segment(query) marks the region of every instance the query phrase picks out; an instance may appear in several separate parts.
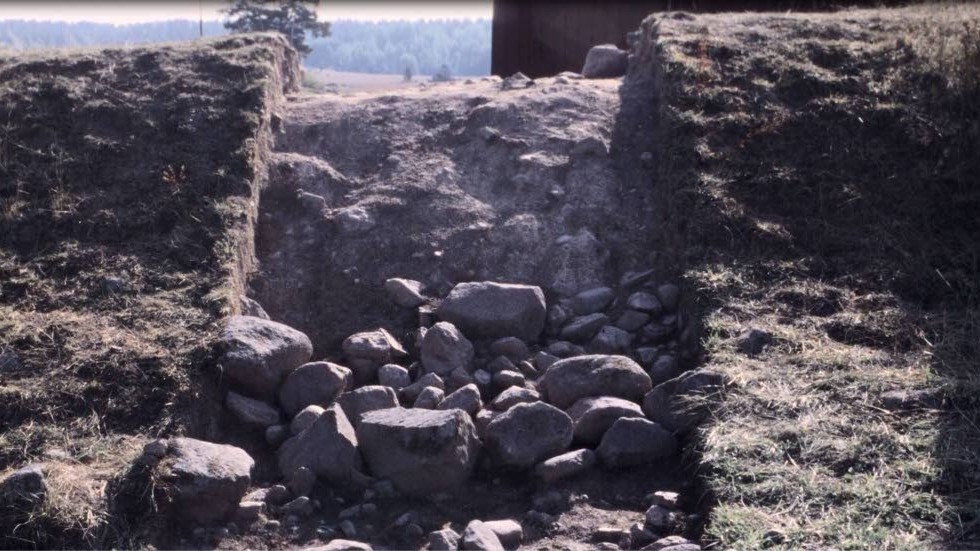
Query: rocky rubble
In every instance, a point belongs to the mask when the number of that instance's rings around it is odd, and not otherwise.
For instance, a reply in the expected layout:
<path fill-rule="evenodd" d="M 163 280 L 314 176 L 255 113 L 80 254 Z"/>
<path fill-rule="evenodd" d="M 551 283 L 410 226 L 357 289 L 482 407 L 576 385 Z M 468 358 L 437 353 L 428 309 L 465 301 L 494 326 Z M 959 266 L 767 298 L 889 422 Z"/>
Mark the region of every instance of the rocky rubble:
<path fill-rule="evenodd" d="M 680 308 L 676 286 L 651 284 L 651 274 L 635 274 L 618 288 L 598 286 L 547 302 L 543 290 L 534 286 L 488 282 L 457 283 L 442 300 L 422 294 L 423 286 L 398 278 L 386 280 L 383 290 L 396 307 L 419 309 L 421 325 L 406 345 L 383 327 L 357 332 L 343 341 L 338 359 L 311 361 L 311 344 L 304 334 L 274 321 L 250 316 L 230 317 L 221 336 L 219 363 L 229 376 L 225 407 L 243 430 L 255 430 L 274 451 L 282 483 L 245 495 L 254 461 L 241 449 L 187 439 L 151 442 L 141 459 L 177 490 L 169 494 L 181 518 L 203 523 L 230 518 L 247 525 L 280 514 L 287 525 L 314 513 L 323 506 L 314 497 L 318 487 L 359 488 L 367 495 L 403 495 L 427 498 L 461 492 L 478 470 L 530 476 L 540 484 L 551 485 L 600 467 L 611 471 L 645 465 L 677 455 L 683 433 L 697 422 L 697 412 L 685 408 L 685 396 L 717 390 L 724 382 L 718 375 L 704 371 L 681 372 L 691 360 L 691 333 Z M 460 535 L 445 527 L 429 534 L 431 549 L 514 549 L 524 536 L 519 521 L 472 521 Z M 323 533 L 357 539 L 357 519 L 377 509 L 368 498 L 339 512 L 338 524 Z M 648 512 L 646 531 L 671 532 L 663 526 L 675 517 Z M 424 528 L 406 519 L 397 533 L 425 537 Z M 531 511 L 525 522 L 548 524 L 551 513 Z"/>

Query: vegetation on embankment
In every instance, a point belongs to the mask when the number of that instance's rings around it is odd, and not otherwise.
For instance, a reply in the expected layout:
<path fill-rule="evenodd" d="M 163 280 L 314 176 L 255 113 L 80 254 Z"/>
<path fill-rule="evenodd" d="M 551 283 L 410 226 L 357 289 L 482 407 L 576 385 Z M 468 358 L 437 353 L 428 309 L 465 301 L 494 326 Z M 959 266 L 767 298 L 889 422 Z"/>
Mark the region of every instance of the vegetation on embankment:
<path fill-rule="evenodd" d="M 652 17 L 644 23 L 644 41 L 630 80 L 652 76 L 659 92 L 660 123 L 658 164 L 665 246 L 697 294 L 705 328 L 706 367 L 728 373 L 738 384 L 714 409 L 696 444 L 710 512 L 704 541 L 725 548 L 920 548 L 968 545 L 980 541 L 980 406 L 976 371 L 980 348 L 980 24 L 980 6 L 948 5 L 896 10 L 847 11 L 822 15 L 749 14 L 693 16 L 678 13 Z M 739 335 L 751 326 L 771 333 L 775 341 L 757 357 L 738 351 Z"/>
<path fill-rule="evenodd" d="M 0 518 L 0 547 L 129 547 L 130 528 L 114 525 L 107 510 L 104 486 L 139 446 L 137 436 L 187 432 L 207 437 L 215 417 L 205 411 L 219 401 L 200 399 L 215 387 L 211 345 L 218 317 L 234 310 L 251 254 L 252 225 L 274 111 L 286 92 L 298 86 L 297 56 L 280 35 L 239 35 L 219 39 L 149 48 L 33 54 L 0 59 L 0 405 L 0 474 L 31 461 L 45 462 L 51 497 L 44 509 L 28 520 Z"/>

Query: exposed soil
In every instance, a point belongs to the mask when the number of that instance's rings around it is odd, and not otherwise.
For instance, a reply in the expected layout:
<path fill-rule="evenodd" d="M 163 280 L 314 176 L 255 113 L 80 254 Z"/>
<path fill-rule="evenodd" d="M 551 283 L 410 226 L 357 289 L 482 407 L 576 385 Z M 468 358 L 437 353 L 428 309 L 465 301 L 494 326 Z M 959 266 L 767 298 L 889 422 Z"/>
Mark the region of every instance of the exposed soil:
<path fill-rule="evenodd" d="M 392 305 L 382 291 L 385 278 L 406 277 L 424 282 L 435 296 L 444 295 L 457 282 L 479 279 L 542 285 L 551 298 L 618 281 L 623 272 L 651 267 L 656 257 L 651 230 L 652 192 L 641 181 L 636 126 L 628 135 L 616 128 L 620 109 L 619 80 L 598 81 L 541 79 L 529 89 L 501 91 L 499 82 L 452 83 L 395 95 L 303 96 L 292 99 L 285 116 L 284 133 L 278 136 L 270 187 L 263 195 L 256 247 L 263 266 L 252 284 L 254 295 L 273 318 L 310 334 L 319 355 L 335 352 L 342 339 L 357 331 L 383 326 L 401 336 L 418 326 L 414 315 Z M 352 211 L 371 219 L 361 229 L 343 220 Z M 301 197 L 300 191 L 324 198 Z"/>

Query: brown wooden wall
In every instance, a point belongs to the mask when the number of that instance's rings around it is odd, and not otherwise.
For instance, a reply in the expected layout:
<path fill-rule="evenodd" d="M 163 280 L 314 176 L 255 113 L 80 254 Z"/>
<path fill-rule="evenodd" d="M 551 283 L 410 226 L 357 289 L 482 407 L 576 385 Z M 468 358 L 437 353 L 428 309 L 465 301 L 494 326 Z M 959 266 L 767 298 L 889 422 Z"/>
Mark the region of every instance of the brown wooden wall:
<path fill-rule="evenodd" d="M 638 29 L 643 19 L 651 13 L 670 10 L 682 10 L 695 12 L 788 10 L 807 11 L 835 8 L 842 4 L 855 5 L 859 4 L 874 5 L 901 3 L 901 0 L 620 0 L 493 0 L 494 13 L 492 27 L 492 74 L 507 76 L 520 71 L 532 77 L 551 75 L 567 70 L 577 72 L 581 70 L 586 54 L 594 44 L 613 43 L 625 48 L 626 33 Z"/>

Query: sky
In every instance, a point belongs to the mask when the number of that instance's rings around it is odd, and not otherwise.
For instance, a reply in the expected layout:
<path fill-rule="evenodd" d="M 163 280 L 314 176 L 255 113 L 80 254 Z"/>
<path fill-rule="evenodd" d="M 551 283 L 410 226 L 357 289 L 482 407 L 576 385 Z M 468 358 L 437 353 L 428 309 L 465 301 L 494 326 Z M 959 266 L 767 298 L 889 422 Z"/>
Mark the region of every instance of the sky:
<path fill-rule="evenodd" d="M 130 2 L 86 2 L 2 0 L 0 4 L 0 20 L 19 19 L 26 20 L 78 22 L 83 21 L 121 24 L 178 19 L 198 20 L 202 15 L 205 20 L 218 20 L 224 18 L 219 10 L 230 3 L 213 0 L 201 0 Z M 346 1 L 322 0 L 318 10 L 320 19 L 328 21 L 342 19 L 367 20 L 371 21 L 401 19 L 417 20 L 422 19 L 488 18 L 492 16 L 492 0 L 450 1 Z"/>

